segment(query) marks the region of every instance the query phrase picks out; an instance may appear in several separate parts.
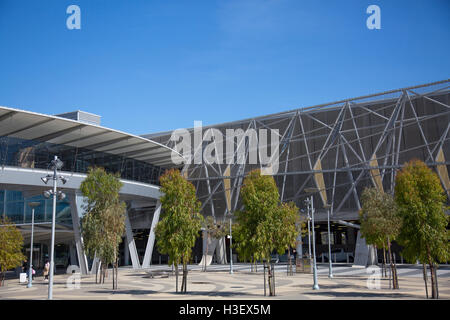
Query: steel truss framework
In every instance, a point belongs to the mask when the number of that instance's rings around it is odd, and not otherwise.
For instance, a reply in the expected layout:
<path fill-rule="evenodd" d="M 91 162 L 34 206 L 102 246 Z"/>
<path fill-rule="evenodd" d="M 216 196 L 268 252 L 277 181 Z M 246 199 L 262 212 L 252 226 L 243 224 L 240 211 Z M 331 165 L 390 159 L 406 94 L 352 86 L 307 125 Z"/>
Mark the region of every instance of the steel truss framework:
<path fill-rule="evenodd" d="M 357 220 L 360 207 L 360 196 L 365 187 L 374 186 L 385 192 L 393 192 L 396 174 L 404 163 L 412 159 L 420 159 L 437 172 L 450 199 L 450 184 L 448 174 L 450 154 L 449 134 L 450 124 L 450 79 L 443 81 L 310 107 L 202 128 L 215 128 L 221 131 L 226 140 L 226 129 L 279 129 L 279 170 L 273 174 L 278 187 L 282 201 L 293 201 L 302 208 L 306 197 L 305 188 L 318 187 L 320 196 L 314 197 L 314 205 L 318 210 L 318 220 L 326 220 L 325 203 L 331 204 L 331 216 L 333 220 Z M 202 214 L 225 220 L 227 212 L 241 209 L 240 192 L 245 175 L 260 165 L 248 165 L 249 149 L 249 140 L 244 138 L 246 162 L 242 164 L 209 164 L 204 161 L 200 164 L 186 164 L 181 171 L 196 187 L 198 196 L 202 203 Z M 152 134 L 151 138 L 170 147 L 174 146 L 169 133 L 159 135 Z M 233 143 L 235 152 L 232 157 L 237 158 L 238 142 L 234 139 L 223 143 Z M 203 151 L 207 144 L 202 144 Z"/>

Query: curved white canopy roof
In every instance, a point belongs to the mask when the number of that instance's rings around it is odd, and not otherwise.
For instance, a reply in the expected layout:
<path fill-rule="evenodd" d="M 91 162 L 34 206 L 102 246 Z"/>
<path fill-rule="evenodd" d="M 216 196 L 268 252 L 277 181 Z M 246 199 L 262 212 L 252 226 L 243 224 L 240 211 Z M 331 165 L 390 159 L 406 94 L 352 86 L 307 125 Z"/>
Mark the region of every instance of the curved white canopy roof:
<path fill-rule="evenodd" d="M 68 119 L 57 116 L 48 115 L 0 106 L 0 136 L 7 136 L 29 140 L 32 140 L 81 148 L 123 156 L 166 168 L 175 166 L 172 161 L 172 156 L 176 158 L 180 161 L 183 159 L 181 155 L 169 147 L 143 137 L 107 128 L 97 125 Z"/>

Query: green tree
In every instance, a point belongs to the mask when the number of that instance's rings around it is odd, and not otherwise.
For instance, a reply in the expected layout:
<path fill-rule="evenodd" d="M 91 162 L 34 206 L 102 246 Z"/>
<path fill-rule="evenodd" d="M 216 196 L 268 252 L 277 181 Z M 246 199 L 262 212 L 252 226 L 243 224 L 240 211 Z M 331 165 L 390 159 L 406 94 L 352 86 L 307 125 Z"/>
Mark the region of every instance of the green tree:
<path fill-rule="evenodd" d="M 404 246 L 403 255 L 408 261 L 413 263 L 418 260 L 429 265 L 431 276 L 432 298 L 438 298 L 436 267 L 439 262 L 449 261 L 449 247 L 447 227 L 449 220 L 444 211 L 446 198 L 437 175 L 421 161 L 417 160 L 413 160 L 405 164 L 401 171 L 397 174 L 395 190 L 395 200 L 397 204 L 399 213 L 403 220 L 402 226 L 399 236 L 399 242 Z M 426 290 L 427 290 L 426 276 L 424 277 Z"/>
<path fill-rule="evenodd" d="M 161 219 L 158 223 L 155 229 L 155 234 L 158 241 L 158 246 L 161 253 L 169 255 L 169 264 L 175 265 L 176 275 L 176 292 L 178 292 L 178 265 L 182 263 L 183 269 L 183 275 L 181 288 L 181 292 L 187 292 L 187 277 L 188 273 L 187 266 L 191 258 L 192 250 L 199 233 L 203 219 L 199 212 L 201 203 L 197 200 L 195 187 L 180 174 L 179 170 L 173 169 L 167 171 L 160 178 L 162 196 L 160 200 L 163 209 Z"/>
<path fill-rule="evenodd" d="M 118 275 L 118 252 L 120 243 L 125 230 L 125 203 L 119 200 L 119 192 L 123 184 L 120 180 L 119 174 L 112 174 L 108 173 L 102 168 L 90 168 L 87 177 L 81 184 L 80 188 L 85 199 L 84 208 L 86 212 L 82 219 L 81 227 L 85 250 L 88 256 L 92 258 L 97 257 L 101 262 L 102 270 L 100 278 L 100 283 L 104 281 L 106 270 L 109 264 L 113 264 L 113 289 L 117 289 Z"/>
<path fill-rule="evenodd" d="M 13 268 L 20 266 L 26 259 L 22 252 L 23 244 L 23 238 L 20 232 L 16 227 L 7 217 L 2 217 L 4 218 L 0 218 L 0 269 L 1 271 L 0 286 L 3 286 L 6 271 Z"/>
<path fill-rule="evenodd" d="M 235 231 L 237 235 L 237 239 L 236 248 L 239 254 L 247 258 L 251 258 L 257 261 L 262 260 L 270 261 L 271 254 L 274 250 L 279 253 L 283 254 L 291 245 L 295 245 L 296 239 L 298 232 L 296 228 L 296 219 L 298 212 L 294 204 L 280 204 L 278 189 L 272 176 L 262 175 L 259 169 L 250 172 L 244 180 L 243 186 L 241 190 L 241 194 L 244 210 L 236 212 L 236 220 Z M 268 270 L 269 274 L 269 289 L 270 295 L 274 295 L 274 287 L 271 276 L 274 273 L 269 262 Z"/>
<path fill-rule="evenodd" d="M 283 203 L 279 206 L 274 219 L 275 226 L 279 231 L 275 236 L 274 240 L 275 244 L 275 247 L 280 254 L 284 250 L 288 249 L 288 257 L 289 269 L 292 274 L 292 263 L 290 253 L 290 248 L 295 247 L 297 242 L 297 238 L 303 226 L 299 225 L 303 222 L 300 219 L 298 208 L 293 201 L 288 203 Z"/>
<path fill-rule="evenodd" d="M 383 261 L 386 262 L 385 252 L 387 247 L 389 255 L 390 266 L 392 273 L 392 285 L 393 289 L 399 289 L 397 272 L 391 249 L 391 242 L 397 239 L 400 230 L 402 221 L 401 217 L 399 217 L 393 196 L 387 193 L 382 192 L 375 188 L 366 188 L 363 192 L 361 197 L 362 207 L 360 211 L 361 230 L 361 234 L 365 239 L 367 244 L 373 245 L 378 248 L 383 248 Z"/>
<path fill-rule="evenodd" d="M 217 222 L 215 220 L 212 216 L 208 216 L 203 220 L 202 224 L 202 228 L 204 231 L 203 235 L 206 235 L 206 255 L 208 254 L 209 244 L 210 239 L 218 240 L 227 235 L 227 231 L 225 225 Z M 207 260 L 205 256 L 203 267 L 203 271 L 206 272 L 207 268 Z"/>

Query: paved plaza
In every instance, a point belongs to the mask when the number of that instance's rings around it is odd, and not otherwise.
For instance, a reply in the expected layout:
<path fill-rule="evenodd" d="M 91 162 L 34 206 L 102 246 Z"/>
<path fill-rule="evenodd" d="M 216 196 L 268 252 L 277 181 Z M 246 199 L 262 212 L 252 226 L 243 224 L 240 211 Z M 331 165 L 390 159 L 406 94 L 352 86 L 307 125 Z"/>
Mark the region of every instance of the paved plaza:
<path fill-rule="evenodd" d="M 278 265 L 276 269 L 276 297 L 264 296 L 263 267 L 259 264 L 257 272 L 251 272 L 249 264 L 235 264 L 233 274 L 229 274 L 229 265 L 210 265 L 207 272 L 202 272 L 200 267 L 196 265 L 189 265 L 188 288 L 188 294 L 175 294 L 175 276 L 167 265 L 157 265 L 145 270 L 134 270 L 128 267 L 119 268 L 119 284 L 117 290 L 112 290 L 112 274 L 110 269 L 104 284 L 95 284 L 95 275 L 82 276 L 79 289 L 69 289 L 66 282 L 70 275 L 60 274 L 55 276 L 53 295 L 53 299 L 79 299 L 100 300 L 121 299 L 127 300 L 152 299 L 199 299 L 203 300 L 212 299 L 258 299 L 274 299 L 297 300 L 322 299 L 425 299 L 425 290 L 421 266 L 398 266 L 400 290 L 389 290 L 389 280 L 381 277 L 380 284 L 380 289 L 371 289 L 367 288 L 368 270 L 347 265 L 334 266 L 334 279 L 328 279 L 328 264 L 319 264 L 318 273 L 319 291 L 312 290 L 312 274 L 295 273 L 291 276 L 287 275 L 286 265 Z M 26 284 L 20 284 L 18 279 L 10 279 L 5 281 L 5 286 L 0 288 L 0 299 L 32 299 L 41 300 L 47 298 L 48 282 L 41 277 L 37 277 L 33 282 L 32 288 L 27 288 Z M 450 267 L 443 265 L 439 270 L 439 293 L 441 299 L 450 299 Z"/>

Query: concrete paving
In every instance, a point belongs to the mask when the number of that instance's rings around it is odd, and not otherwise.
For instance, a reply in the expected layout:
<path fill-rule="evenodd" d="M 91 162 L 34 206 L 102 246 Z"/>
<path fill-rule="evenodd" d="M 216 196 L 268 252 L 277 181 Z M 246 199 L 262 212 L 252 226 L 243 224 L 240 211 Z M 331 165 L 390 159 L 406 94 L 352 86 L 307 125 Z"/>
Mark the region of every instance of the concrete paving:
<path fill-rule="evenodd" d="M 286 274 L 286 265 L 278 265 L 276 269 L 276 297 L 264 296 L 263 267 L 259 265 L 258 272 L 250 272 L 249 264 L 235 264 L 233 274 L 229 274 L 229 265 L 215 265 L 209 266 L 207 272 L 202 272 L 198 265 L 190 265 L 188 279 L 188 294 L 175 294 L 175 277 L 170 266 L 164 265 L 157 265 L 145 270 L 134 270 L 129 267 L 119 268 L 119 281 L 117 290 L 112 290 L 111 269 L 104 284 L 95 284 L 95 275 L 82 276 L 79 290 L 67 288 L 67 280 L 70 275 L 55 275 L 53 294 L 54 299 L 84 300 L 139 299 L 174 299 L 181 300 L 234 299 L 245 300 L 276 299 L 297 300 L 320 299 L 425 299 L 425 289 L 420 266 L 399 266 L 399 290 L 389 290 L 389 281 L 385 278 L 380 278 L 380 289 L 368 289 L 367 284 L 368 274 L 366 268 L 357 268 L 345 265 L 334 266 L 334 279 L 328 279 L 328 264 L 322 264 L 318 265 L 318 274 L 319 290 L 312 290 L 313 281 L 312 274 L 294 273 L 291 277 Z M 5 286 L 0 288 L 0 299 L 34 299 L 39 300 L 47 298 L 48 282 L 41 277 L 37 277 L 33 282 L 33 288 L 27 288 L 27 284 L 20 284 L 18 279 L 10 279 L 5 281 Z M 439 293 L 441 299 L 450 299 L 450 268 L 443 267 L 439 269 Z M 178 282 L 181 284 L 181 275 Z"/>

